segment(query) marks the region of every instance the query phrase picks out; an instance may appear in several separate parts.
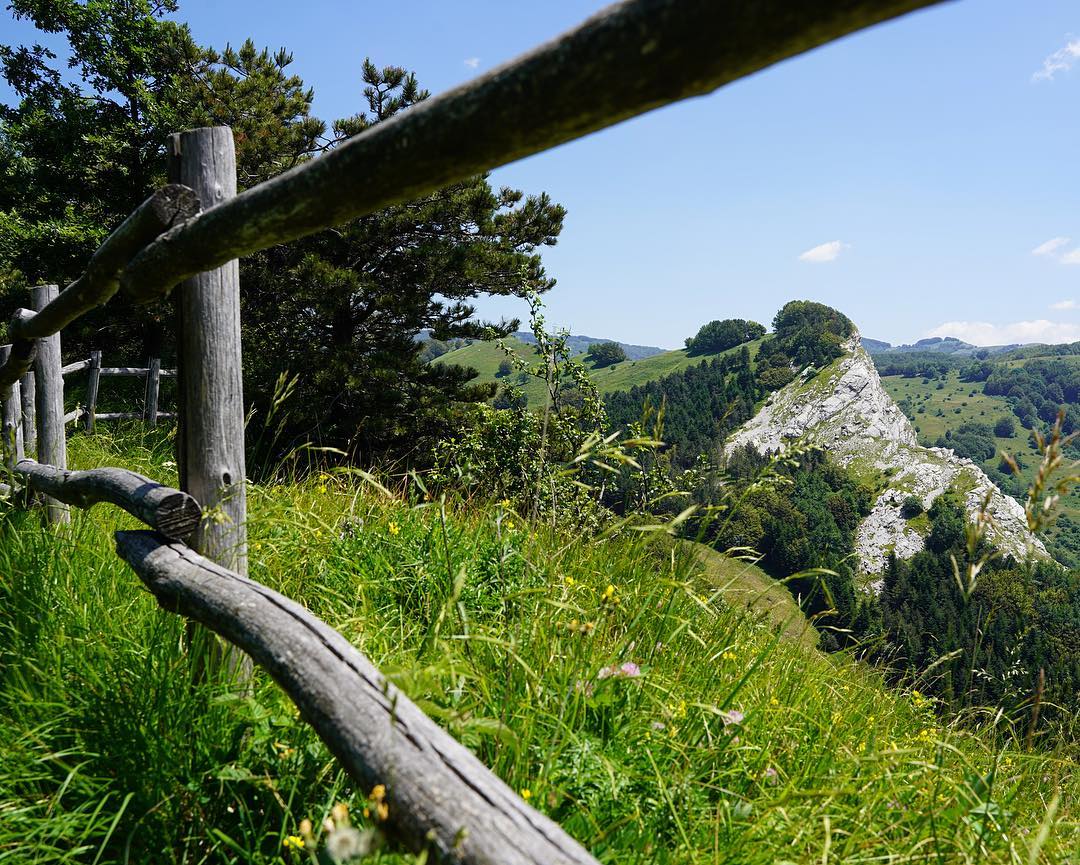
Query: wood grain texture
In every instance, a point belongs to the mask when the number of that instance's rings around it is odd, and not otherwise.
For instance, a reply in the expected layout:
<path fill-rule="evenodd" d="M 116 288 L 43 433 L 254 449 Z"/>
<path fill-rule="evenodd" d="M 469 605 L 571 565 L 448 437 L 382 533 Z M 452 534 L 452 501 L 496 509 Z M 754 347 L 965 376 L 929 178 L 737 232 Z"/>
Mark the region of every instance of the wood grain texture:
<path fill-rule="evenodd" d="M 89 433 L 93 433 L 95 429 L 97 406 L 101 372 L 101 361 L 102 353 L 98 350 L 91 351 L 89 373 L 88 371 L 86 396 L 87 404 L 86 411 L 84 415 L 84 429 Z"/>
<path fill-rule="evenodd" d="M 238 262 L 234 260 L 186 281 L 178 295 L 179 316 L 178 351 L 179 387 L 181 391 L 182 433 L 181 487 L 192 494 L 207 510 L 215 510 L 221 517 L 203 525 L 193 541 L 194 548 L 211 559 L 242 574 L 247 571 L 244 423 Z M 225 126 L 191 130 L 179 135 L 179 159 L 180 183 L 193 189 L 206 206 L 213 206 L 236 195 L 235 153 L 231 130 Z"/>
<path fill-rule="evenodd" d="M 147 367 L 102 367 L 100 371 L 100 376 L 106 376 L 121 377 L 125 376 L 134 377 L 144 377 L 149 371 Z"/>
<path fill-rule="evenodd" d="M 150 360 L 145 382 L 143 420 L 150 427 L 156 427 L 158 418 L 158 409 L 160 378 L 160 359 L 154 358 Z"/>
<path fill-rule="evenodd" d="M 62 367 L 61 372 L 64 375 L 68 375 L 83 371 L 89 367 L 90 363 L 90 359 L 84 359 L 66 365 Z"/>
<path fill-rule="evenodd" d="M 190 495 L 157 483 L 137 473 L 123 469 L 110 467 L 81 471 L 65 471 L 24 458 L 16 464 L 15 471 L 24 478 L 31 489 L 68 504 L 83 508 L 106 502 L 116 505 L 158 531 L 164 537 L 175 540 L 185 540 L 195 531 L 201 518 L 201 508 Z"/>
<path fill-rule="evenodd" d="M 21 382 L 22 417 L 24 447 L 28 452 L 32 450 L 36 453 L 36 381 L 33 371 L 31 370 L 22 375 Z"/>
<path fill-rule="evenodd" d="M 359 217 L 392 204 L 414 200 L 447 185 L 566 142 L 675 101 L 699 95 L 852 32 L 938 2 L 932 0 L 764 0 L 628 0 L 601 11 L 570 32 L 474 80 L 425 101 L 349 139 L 327 154 L 248 190 L 225 205 L 205 200 L 203 213 L 154 240 L 134 258 L 121 278 L 122 291 L 142 303 L 163 295 L 182 280 L 238 257 Z"/>
<path fill-rule="evenodd" d="M 182 544 L 170 543 L 152 532 L 118 532 L 117 553 L 132 566 L 163 608 L 201 623 L 248 653 L 284 690 L 364 792 L 385 783 L 389 805 L 388 832 L 413 850 L 429 847 L 438 861 L 482 865 L 596 865 L 596 860 L 554 822 L 534 810 L 400 692 L 344 637 L 290 599 L 204 558 Z"/>
<path fill-rule="evenodd" d="M 50 465 L 62 470 L 66 468 L 66 435 L 64 417 L 64 383 L 62 374 L 61 341 L 59 333 L 54 334 L 38 339 L 35 363 L 37 434 L 37 458 L 40 463 Z M 49 523 L 66 523 L 71 520 L 67 505 L 54 498 L 45 498 L 46 518 Z M 33 305 L 36 310 L 42 310 L 58 296 L 59 290 L 57 285 L 44 285 L 33 288 L 31 292 Z"/>
<path fill-rule="evenodd" d="M 94 254 L 81 276 L 52 298 L 47 306 L 36 309 L 33 315 L 17 314 L 9 326 L 9 336 L 13 341 L 12 358 L 0 368 L 0 389 L 21 377 L 30 367 L 33 341 L 56 333 L 88 311 L 105 303 L 118 291 L 120 273 L 136 253 L 165 230 L 195 215 L 199 209 L 198 199 L 191 190 L 179 185 L 171 184 L 155 192 L 134 211 L 102 244 Z"/>
<path fill-rule="evenodd" d="M 0 392 L 0 433 L 5 466 L 10 473 L 18 461 L 24 457 L 21 389 L 20 382 L 16 382 Z M 11 353 L 11 345 L 0 346 L 0 363 L 6 362 Z"/>

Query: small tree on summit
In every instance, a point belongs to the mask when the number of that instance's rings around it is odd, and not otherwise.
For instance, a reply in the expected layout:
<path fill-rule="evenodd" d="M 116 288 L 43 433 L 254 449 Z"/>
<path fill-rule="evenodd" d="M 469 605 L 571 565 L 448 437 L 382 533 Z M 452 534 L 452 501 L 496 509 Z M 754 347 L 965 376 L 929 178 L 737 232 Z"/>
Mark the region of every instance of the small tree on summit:
<path fill-rule="evenodd" d="M 607 342 L 593 343 L 588 350 L 586 356 L 593 364 L 594 368 L 603 368 L 626 360 L 627 356 L 623 348 L 617 343 L 609 341 Z"/>

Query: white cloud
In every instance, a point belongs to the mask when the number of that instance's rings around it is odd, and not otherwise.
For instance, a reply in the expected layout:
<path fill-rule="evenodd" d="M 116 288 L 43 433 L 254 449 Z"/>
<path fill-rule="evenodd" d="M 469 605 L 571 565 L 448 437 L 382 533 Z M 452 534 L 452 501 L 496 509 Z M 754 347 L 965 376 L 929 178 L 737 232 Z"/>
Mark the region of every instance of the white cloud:
<path fill-rule="evenodd" d="M 476 57 L 471 57 L 463 61 L 465 66 L 471 69 L 477 69 L 480 63 L 480 58 Z"/>
<path fill-rule="evenodd" d="M 1069 310 L 1077 308 L 1077 302 L 1072 299 L 1065 299 L 1052 304 L 1051 304 L 1050 308 L 1056 310 Z"/>
<path fill-rule="evenodd" d="M 1080 247 L 1079 247 L 1061 256 L 1060 261 L 1065 264 L 1080 264 Z"/>
<path fill-rule="evenodd" d="M 999 345 L 1017 343 L 1047 343 L 1051 344 L 1080 341 L 1080 324 L 1057 322 L 1041 319 L 1030 321 L 1021 321 L 999 325 L 986 322 L 957 321 L 946 322 L 925 334 L 930 337 L 941 337 L 952 336 L 975 345 Z"/>
<path fill-rule="evenodd" d="M 1080 39 L 1070 39 L 1065 46 L 1044 59 L 1042 69 L 1033 74 L 1032 81 L 1053 80 L 1055 75 L 1059 72 L 1068 72 L 1080 57 Z"/>
<path fill-rule="evenodd" d="M 1069 243 L 1070 239 L 1066 237 L 1055 237 L 1041 244 L 1032 250 L 1031 254 L 1036 256 L 1047 255 L 1051 255 L 1063 246 Z"/>
<path fill-rule="evenodd" d="M 840 255 L 841 251 L 851 246 L 838 240 L 828 242 L 824 243 L 805 251 L 798 256 L 799 260 L 814 263 L 824 263 L 833 261 Z"/>

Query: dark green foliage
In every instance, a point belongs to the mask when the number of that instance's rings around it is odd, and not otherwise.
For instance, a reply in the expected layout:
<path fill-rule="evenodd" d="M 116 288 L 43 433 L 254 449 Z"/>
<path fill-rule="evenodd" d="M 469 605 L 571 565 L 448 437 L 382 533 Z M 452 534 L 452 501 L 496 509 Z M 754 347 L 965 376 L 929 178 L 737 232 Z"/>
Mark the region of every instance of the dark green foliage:
<path fill-rule="evenodd" d="M 966 457 L 977 463 L 981 463 L 992 458 L 997 451 L 993 430 L 985 424 L 974 422 L 962 424 L 957 430 L 950 430 L 935 443 L 937 447 L 952 448 L 959 456 Z"/>
<path fill-rule="evenodd" d="M 1013 438 L 1016 434 L 1015 423 L 1013 418 L 1005 416 L 998 419 L 994 427 L 994 435 L 1000 438 Z"/>
<path fill-rule="evenodd" d="M 984 392 L 989 395 L 1006 396 L 1022 426 L 1030 428 L 1038 424 L 1053 424 L 1060 409 L 1065 411 L 1063 430 L 1067 434 L 1080 429 L 1080 407 L 1076 404 L 1080 398 L 1080 365 L 1063 360 L 1039 359 L 1014 367 L 998 363 L 985 381 Z"/>
<path fill-rule="evenodd" d="M 510 375 L 513 371 L 513 366 L 509 360 L 505 358 L 500 361 L 496 374 L 496 378 L 502 378 Z"/>
<path fill-rule="evenodd" d="M 737 547 L 750 547 L 765 556 L 760 564 L 776 579 L 786 579 L 813 568 L 827 568 L 835 574 L 797 576 L 786 585 L 809 613 L 835 612 L 826 618 L 828 626 L 850 628 L 859 612 L 853 581 L 854 542 L 859 521 L 871 511 L 872 491 L 855 481 L 845 470 L 830 462 L 822 451 L 813 450 L 801 455 L 796 464 L 785 464 L 780 468 L 788 482 L 783 485 L 754 485 L 732 520 L 721 521 L 712 545 L 721 550 Z M 726 466 L 736 485 L 750 485 L 769 461 L 749 447 L 733 455 Z M 822 644 L 827 648 L 838 648 L 844 640 L 826 629 Z"/>
<path fill-rule="evenodd" d="M 757 322 L 739 319 L 713 320 L 702 327 L 695 336 L 684 341 L 686 348 L 691 355 L 717 353 L 764 336 L 766 332 L 765 327 Z"/>
<path fill-rule="evenodd" d="M 912 519 L 923 513 L 923 508 L 922 501 L 917 497 L 913 495 L 909 495 L 904 500 L 901 506 L 901 514 L 906 519 Z"/>
<path fill-rule="evenodd" d="M 1022 705 L 1035 691 L 1039 670 L 1045 669 L 1047 690 L 1043 703 L 1056 702 L 1074 706 L 1080 679 L 1080 644 L 1075 623 L 1080 619 L 1080 581 L 1050 562 L 1023 567 L 1010 560 L 992 559 L 981 573 L 975 591 L 968 599 L 961 594 L 954 577 L 953 557 L 962 565 L 967 559 L 964 528 L 966 519 L 962 503 L 951 495 L 942 495 L 929 510 L 932 527 L 926 550 L 905 561 L 890 559 L 880 600 L 887 639 L 891 643 L 893 660 L 913 670 L 922 670 L 953 651 L 960 654 L 936 667 L 931 687 L 943 698 L 965 705 L 999 705 L 1009 710 Z"/>
<path fill-rule="evenodd" d="M 803 367 L 810 366 L 820 368 L 843 354 L 842 344 L 856 331 L 853 323 L 841 313 L 823 304 L 810 301 L 790 301 L 775 315 L 773 322 L 774 336 L 764 342 L 759 352 L 759 361 L 779 356 L 787 366 Z"/>
<path fill-rule="evenodd" d="M 765 395 L 753 375 L 749 351 L 744 349 L 702 363 L 626 391 L 607 394 L 605 401 L 609 420 L 614 428 L 627 427 L 640 420 L 646 400 L 653 406 L 665 405 L 663 439 L 674 451 L 672 462 L 678 468 L 689 468 L 700 454 L 711 454 L 720 439 L 754 415 L 756 402 Z"/>
<path fill-rule="evenodd" d="M 594 368 L 603 368 L 627 360 L 626 351 L 616 342 L 607 341 L 590 344 L 585 357 L 592 362 Z"/>
<path fill-rule="evenodd" d="M 898 375 L 908 378 L 944 379 L 951 370 L 959 368 L 964 359 L 945 354 L 926 352 L 912 352 L 910 353 L 888 353 L 872 355 L 877 370 L 881 376 Z"/>

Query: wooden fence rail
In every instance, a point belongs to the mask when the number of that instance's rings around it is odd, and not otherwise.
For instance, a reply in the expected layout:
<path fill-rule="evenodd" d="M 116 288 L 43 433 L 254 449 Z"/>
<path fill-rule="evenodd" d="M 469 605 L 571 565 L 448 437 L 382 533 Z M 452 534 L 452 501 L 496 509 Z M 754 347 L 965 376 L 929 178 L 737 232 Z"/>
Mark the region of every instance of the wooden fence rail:
<path fill-rule="evenodd" d="M 628 0 L 603 10 L 572 31 L 497 69 L 365 130 L 324 155 L 237 195 L 232 138 L 228 128 L 192 130 L 172 137 L 168 185 L 150 196 L 100 245 L 83 274 L 61 292 L 54 284 L 33 289 L 33 309 L 17 309 L 7 329 L 12 343 L 0 351 L 3 449 L 8 477 L 44 496 L 50 522 L 67 521 L 67 508 L 111 501 L 158 531 L 117 533 L 117 549 L 163 606 L 206 626 L 253 657 L 283 688 L 350 774 L 365 788 L 386 783 L 391 808 L 385 828 L 413 849 L 429 848 L 440 861 L 474 863 L 595 863 L 594 859 L 556 825 L 537 813 L 393 687 L 347 640 L 292 601 L 246 578 L 245 479 L 237 258 L 435 191 L 439 188 L 678 100 L 698 95 L 859 29 L 932 4 L 939 0 L 760 0 Z M 101 376 L 134 375 L 146 377 L 143 418 L 156 424 L 159 378 L 171 373 L 154 360 L 145 368 L 102 367 L 100 351 L 63 367 L 59 331 L 121 290 L 136 303 L 163 298 L 184 279 L 178 305 L 178 463 L 182 492 L 118 468 L 67 472 L 63 375 L 88 372 L 86 424 L 133 413 L 95 413 Z M 37 462 L 24 458 L 23 448 L 35 441 Z"/>

